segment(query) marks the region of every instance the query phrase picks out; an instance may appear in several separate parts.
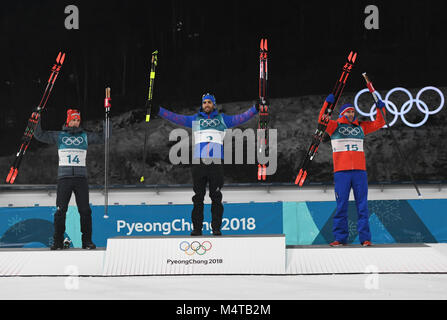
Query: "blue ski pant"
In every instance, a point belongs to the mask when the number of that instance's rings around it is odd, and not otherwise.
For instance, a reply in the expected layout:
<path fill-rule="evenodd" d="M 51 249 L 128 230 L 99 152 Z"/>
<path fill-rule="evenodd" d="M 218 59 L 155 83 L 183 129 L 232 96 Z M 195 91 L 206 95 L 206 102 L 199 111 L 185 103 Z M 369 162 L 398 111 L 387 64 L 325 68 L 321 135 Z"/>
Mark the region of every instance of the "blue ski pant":
<path fill-rule="evenodd" d="M 369 225 L 369 214 L 367 200 L 368 189 L 367 172 L 363 170 L 348 170 L 346 171 L 339 171 L 334 173 L 335 194 L 337 206 L 336 212 L 333 219 L 333 233 L 336 240 L 342 243 L 347 243 L 349 235 L 348 220 L 348 208 L 350 191 L 352 187 L 357 209 L 358 219 L 357 227 L 359 234 L 359 239 L 361 243 L 365 241 L 371 241 L 371 235 Z"/>

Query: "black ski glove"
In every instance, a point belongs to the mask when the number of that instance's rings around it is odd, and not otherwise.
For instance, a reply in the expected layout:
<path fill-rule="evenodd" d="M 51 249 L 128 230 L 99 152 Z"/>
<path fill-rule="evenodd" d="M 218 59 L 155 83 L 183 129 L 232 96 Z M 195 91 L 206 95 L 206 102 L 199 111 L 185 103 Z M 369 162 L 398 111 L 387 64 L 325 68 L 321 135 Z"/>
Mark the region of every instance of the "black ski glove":
<path fill-rule="evenodd" d="M 151 118 L 153 118 L 157 116 L 160 110 L 160 106 L 156 105 L 152 106 L 151 109 L 150 114 Z"/>
<path fill-rule="evenodd" d="M 258 113 L 259 113 L 260 109 L 260 105 L 268 105 L 268 102 L 266 101 L 260 102 L 262 101 L 258 98 L 255 103 L 255 106 Z"/>

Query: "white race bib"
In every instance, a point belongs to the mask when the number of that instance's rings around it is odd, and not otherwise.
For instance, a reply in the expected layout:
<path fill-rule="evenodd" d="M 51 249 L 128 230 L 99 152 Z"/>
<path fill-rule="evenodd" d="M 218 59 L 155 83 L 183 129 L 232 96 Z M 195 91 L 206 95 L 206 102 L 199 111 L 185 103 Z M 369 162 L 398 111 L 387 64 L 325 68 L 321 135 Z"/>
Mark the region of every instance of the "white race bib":
<path fill-rule="evenodd" d="M 85 167 L 86 165 L 86 156 L 87 152 L 86 150 L 78 149 L 60 149 L 58 150 L 59 158 L 59 166 L 81 166 Z"/>
<path fill-rule="evenodd" d="M 349 138 L 347 139 L 335 139 L 331 140 L 332 150 L 334 152 L 355 151 L 363 152 L 363 139 L 353 139 Z"/>
<path fill-rule="evenodd" d="M 223 144 L 223 139 L 225 135 L 225 132 L 223 132 L 216 130 L 200 130 L 198 131 L 194 131 L 194 139 L 195 139 L 194 143 L 197 144 L 204 142 L 210 142 L 219 144 Z"/>

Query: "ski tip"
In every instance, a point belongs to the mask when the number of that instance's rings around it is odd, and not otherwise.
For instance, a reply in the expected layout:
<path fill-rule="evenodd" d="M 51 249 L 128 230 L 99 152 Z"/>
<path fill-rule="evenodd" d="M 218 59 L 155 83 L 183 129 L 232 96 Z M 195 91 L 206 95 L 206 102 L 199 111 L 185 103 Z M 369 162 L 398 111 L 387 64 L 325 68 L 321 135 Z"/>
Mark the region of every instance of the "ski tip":
<path fill-rule="evenodd" d="M 56 62 L 59 63 L 61 56 L 62 52 L 59 52 L 57 58 L 56 57 Z"/>
<path fill-rule="evenodd" d="M 158 49 L 156 50 L 151 54 L 153 55 L 157 55 L 158 53 Z"/>
<path fill-rule="evenodd" d="M 67 54 L 63 53 L 59 63 L 60 64 L 62 65 L 65 59 L 65 55 Z"/>
<path fill-rule="evenodd" d="M 260 43 L 260 47 L 261 51 L 267 51 L 267 40 L 266 38 L 262 38 Z"/>
<path fill-rule="evenodd" d="M 296 179 L 295 180 L 295 184 L 298 184 L 300 180 L 302 173 L 302 171 L 304 170 L 300 169 L 299 174 L 298 174 Z"/>
<path fill-rule="evenodd" d="M 301 179 L 299 183 L 300 188 L 303 184 L 307 176 L 307 171 L 305 171 L 302 178 Z"/>
<path fill-rule="evenodd" d="M 12 184 L 14 184 L 16 178 L 18 173 L 18 169 L 16 169 L 14 170 L 9 183 Z"/>
<path fill-rule="evenodd" d="M 351 51 L 348 56 L 348 61 L 352 61 L 351 60 L 353 54 L 353 51 Z"/>
<path fill-rule="evenodd" d="M 354 63 L 356 59 L 357 55 L 357 53 L 354 53 L 353 57 L 352 58 L 352 63 Z"/>
<path fill-rule="evenodd" d="M 15 168 L 11 167 L 6 179 L 6 181 L 8 184 L 10 180 L 13 173 L 14 169 Z"/>

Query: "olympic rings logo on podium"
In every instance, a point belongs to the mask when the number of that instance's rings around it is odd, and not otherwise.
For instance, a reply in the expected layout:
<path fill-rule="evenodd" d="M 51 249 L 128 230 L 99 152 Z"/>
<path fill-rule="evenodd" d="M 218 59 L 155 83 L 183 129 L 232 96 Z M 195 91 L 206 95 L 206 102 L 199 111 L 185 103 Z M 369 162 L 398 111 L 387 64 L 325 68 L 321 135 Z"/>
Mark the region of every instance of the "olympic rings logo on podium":
<path fill-rule="evenodd" d="M 190 243 L 187 241 L 184 241 L 180 242 L 179 247 L 180 250 L 186 252 L 184 253 L 190 256 L 195 255 L 193 254 L 203 255 L 207 252 L 212 248 L 212 245 L 210 241 L 205 241 L 201 243 L 198 241 L 192 241 L 194 242 Z"/>
<path fill-rule="evenodd" d="M 429 116 L 437 113 L 444 107 L 444 94 L 437 88 L 432 86 L 428 86 L 421 89 L 414 99 L 409 90 L 401 87 L 397 87 L 392 89 L 386 94 L 385 99 L 382 99 L 381 95 L 376 91 L 377 96 L 383 101 L 388 112 L 394 116 L 393 120 L 389 124 L 390 127 L 395 124 L 399 116 L 406 125 L 413 128 L 422 126 L 427 121 Z M 430 110 L 426 103 L 420 99 L 422 93 L 429 90 L 434 91 L 440 96 L 440 104 L 434 110 Z M 368 92 L 370 91 L 366 88 L 357 93 L 354 100 L 354 108 L 362 115 L 368 117 L 368 116 L 373 120 L 377 112 L 375 103 L 372 106 L 369 113 L 361 111 L 358 105 L 358 98 L 364 93 Z M 418 123 L 411 123 L 404 117 L 412 108 L 415 103 L 420 112 L 424 114 L 424 118 Z M 399 111 L 397 107 L 392 101 L 388 100 L 392 94 L 400 91 L 404 93 L 410 98 L 401 106 Z"/>

